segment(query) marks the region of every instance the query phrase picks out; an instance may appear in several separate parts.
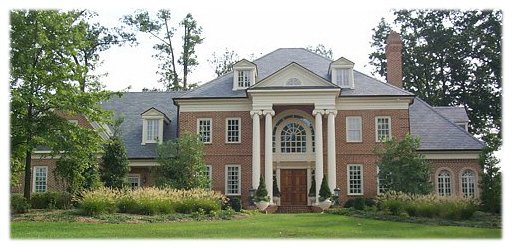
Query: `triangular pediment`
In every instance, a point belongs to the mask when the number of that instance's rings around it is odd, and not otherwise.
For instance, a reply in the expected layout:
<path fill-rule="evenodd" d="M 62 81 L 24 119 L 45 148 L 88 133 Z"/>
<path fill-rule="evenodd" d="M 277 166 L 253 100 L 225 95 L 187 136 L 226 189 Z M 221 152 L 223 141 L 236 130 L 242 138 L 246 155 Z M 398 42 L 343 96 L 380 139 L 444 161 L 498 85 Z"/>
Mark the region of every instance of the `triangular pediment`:
<path fill-rule="evenodd" d="M 157 109 L 153 107 L 150 108 L 142 113 L 141 114 L 142 117 L 145 118 L 163 118 L 168 122 L 170 121 L 168 117 L 164 113 Z"/>
<path fill-rule="evenodd" d="M 353 68 L 355 63 L 343 57 L 340 57 L 340 58 L 332 62 L 329 67 L 329 71 L 330 71 L 334 68 Z"/>
<path fill-rule="evenodd" d="M 297 63 L 293 62 L 274 73 L 263 79 L 258 82 L 258 83 L 251 87 L 251 89 L 266 88 L 297 88 L 304 87 L 337 88 L 339 87 L 328 81 L 314 73 Z"/>
<path fill-rule="evenodd" d="M 241 67 L 256 67 L 256 64 L 245 59 L 243 59 L 237 62 L 233 65 L 234 68 Z"/>

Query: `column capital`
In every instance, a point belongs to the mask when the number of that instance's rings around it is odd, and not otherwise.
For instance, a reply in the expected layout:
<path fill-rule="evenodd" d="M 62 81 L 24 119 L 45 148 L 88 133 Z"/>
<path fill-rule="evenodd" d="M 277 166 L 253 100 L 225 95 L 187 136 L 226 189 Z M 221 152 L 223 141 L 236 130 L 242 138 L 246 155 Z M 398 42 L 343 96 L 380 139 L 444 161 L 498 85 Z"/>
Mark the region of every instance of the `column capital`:
<path fill-rule="evenodd" d="M 317 116 L 315 115 L 320 114 L 322 115 L 326 114 L 325 110 L 323 109 L 314 109 L 312 113 L 313 116 Z"/>
<path fill-rule="evenodd" d="M 251 116 L 258 115 L 258 116 L 263 115 L 263 111 L 261 110 L 253 110 L 249 112 L 251 113 L 250 114 Z"/>
<path fill-rule="evenodd" d="M 263 115 L 266 115 L 271 114 L 269 115 L 273 116 L 275 115 L 275 111 L 273 110 L 262 110 Z"/>
<path fill-rule="evenodd" d="M 335 117 L 337 114 L 337 110 L 335 109 L 327 109 L 326 111 L 325 109 L 325 114 L 330 115 L 328 114 L 333 114 Z"/>

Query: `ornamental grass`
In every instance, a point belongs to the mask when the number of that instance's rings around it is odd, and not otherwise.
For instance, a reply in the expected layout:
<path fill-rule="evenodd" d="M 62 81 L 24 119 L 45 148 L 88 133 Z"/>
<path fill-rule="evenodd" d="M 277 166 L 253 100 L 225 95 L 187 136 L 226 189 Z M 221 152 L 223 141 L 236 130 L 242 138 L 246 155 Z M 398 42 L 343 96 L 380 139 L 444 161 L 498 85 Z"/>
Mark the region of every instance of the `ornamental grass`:
<path fill-rule="evenodd" d="M 454 220 L 469 219 L 478 209 L 479 203 L 477 199 L 458 196 L 441 196 L 433 194 L 424 195 L 408 194 L 391 191 L 377 197 L 378 205 L 379 210 L 387 211 L 394 215 L 407 215 L 416 217 L 439 218 Z"/>
<path fill-rule="evenodd" d="M 219 211 L 226 201 L 226 197 L 218 192 L 202 189 L 180 190 L 169 188 L 145 187 L 132 190 L 128 189 L 117 190 L 103 187 L 96 190 L 84 192 L 82 200 L 80 202 L 80 207 L 85 214 L 92 215 L 102 213 L 109 213 L 116 212 L 149 215 L 162 214 L 181 213 L 188 214 L 198 212 L 205 213 L 209 213 L 213 211 Z"/>

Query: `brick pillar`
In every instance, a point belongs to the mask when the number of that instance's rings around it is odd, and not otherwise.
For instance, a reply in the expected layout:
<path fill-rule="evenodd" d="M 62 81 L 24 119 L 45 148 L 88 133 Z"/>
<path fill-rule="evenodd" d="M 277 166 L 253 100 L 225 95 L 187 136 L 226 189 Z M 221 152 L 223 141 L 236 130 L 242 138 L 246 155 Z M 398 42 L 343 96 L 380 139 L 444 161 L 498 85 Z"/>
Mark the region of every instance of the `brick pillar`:
<path fill-rule="evenodd" d="M 385 50 L 387 63 L 387 70 L 386 79 L 388 83 L 403 89 L 402 76 L 403 76 L 402 69 L 402 44 L 401 39 L 399 34 L 394 31 L 390 31 L 392 32 L 387 36 L 386 42 L 386 46 Z"/>

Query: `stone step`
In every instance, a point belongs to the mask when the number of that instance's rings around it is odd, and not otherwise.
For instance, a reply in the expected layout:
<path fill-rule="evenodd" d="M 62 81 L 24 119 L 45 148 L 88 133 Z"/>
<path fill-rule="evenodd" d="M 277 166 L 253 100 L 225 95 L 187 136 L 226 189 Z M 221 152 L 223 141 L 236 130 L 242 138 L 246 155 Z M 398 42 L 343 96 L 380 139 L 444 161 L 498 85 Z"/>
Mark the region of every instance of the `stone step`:
<path fill-rule="evenodd" d="M 314 206 L 279 206 L 277 209 L 276 213 L 308 213 L 319 212 L 323 211 L 318 207 Z"/>

